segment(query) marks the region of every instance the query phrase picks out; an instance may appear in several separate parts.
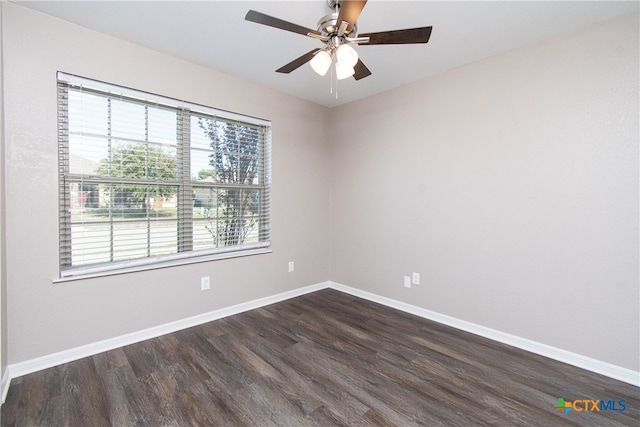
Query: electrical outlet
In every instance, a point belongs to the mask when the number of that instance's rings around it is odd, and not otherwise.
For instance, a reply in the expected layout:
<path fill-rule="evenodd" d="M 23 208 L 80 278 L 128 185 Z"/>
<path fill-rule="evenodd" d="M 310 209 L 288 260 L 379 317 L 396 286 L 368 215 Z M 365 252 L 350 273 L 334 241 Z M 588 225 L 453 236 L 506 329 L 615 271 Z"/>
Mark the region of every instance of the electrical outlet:
<path fill-rule="evenodd" d="M 407 288 L 411 288 L 411 277 L 409 276 L 404 276 L 404 287 Z"/>
<path fill-rule="evenodd" d="M 420 274 L 415 272 L 413 272 L 412 275 L 412 284 L 415 285 L 419 285 L 420 283 Z"/>
<path fill-rule="evenodd" d="M 295 268 L 294 263 L 294 261 L 290 261 L 288 264 L 288 272 L 294 272 Z"/>
<path fill-rule="evenodd" d="M 210 276 L 203 276 L 205 277 L 201 277 L 201 290 L 209 290 L 210 288 Z"/>

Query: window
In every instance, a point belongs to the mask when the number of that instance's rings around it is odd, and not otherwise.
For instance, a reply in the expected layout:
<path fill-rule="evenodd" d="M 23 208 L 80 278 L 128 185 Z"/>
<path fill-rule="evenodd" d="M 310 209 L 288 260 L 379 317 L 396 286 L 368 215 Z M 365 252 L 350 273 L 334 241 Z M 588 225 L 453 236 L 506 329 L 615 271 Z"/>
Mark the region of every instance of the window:
<path fill-rule="evenodd" d="M 265 252 L 270 245 L 270 122 L 102 83 L 58 72 L 60 247 L 60 277 L 65 277 L 162 264 L 190 262 Z"/>

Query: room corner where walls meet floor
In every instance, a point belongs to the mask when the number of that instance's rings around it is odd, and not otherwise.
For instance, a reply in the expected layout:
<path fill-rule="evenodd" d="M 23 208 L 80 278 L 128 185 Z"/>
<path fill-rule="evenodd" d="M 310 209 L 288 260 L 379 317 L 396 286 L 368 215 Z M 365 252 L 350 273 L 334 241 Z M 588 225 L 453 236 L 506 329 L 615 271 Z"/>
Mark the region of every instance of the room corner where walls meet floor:
<path fill-rule="evenodd" d="M 621 381 L 640 388 L 640 373 L 574 353 L 472 323 L 409 304 L 388 298 L 335 282 L 327 281 L 271 296 L 228 307 L 144 330 L 30 360 L 9 365 L 2 379 L 2 402 L 4 402 L 10 386 L 11 379 L 110 350 L 230 316 L 324 289 L 330 288 L 392 308 L 509 345 Z"/>

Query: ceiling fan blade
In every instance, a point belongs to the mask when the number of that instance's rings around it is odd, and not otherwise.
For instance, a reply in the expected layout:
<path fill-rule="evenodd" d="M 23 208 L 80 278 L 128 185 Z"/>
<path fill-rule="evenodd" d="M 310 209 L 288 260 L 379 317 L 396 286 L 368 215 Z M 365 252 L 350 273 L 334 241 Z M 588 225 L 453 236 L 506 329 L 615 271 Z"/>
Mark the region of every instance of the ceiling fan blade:
<path fill-rule="evenodd" d="M 289 73 L 293 71 L 311 60 L 314 56 L 316 52 L 321 49 L 317 48 L 303 55 L 287 64 L 276 70 L 276 72 L 283 73 Z"/>
<path fill-rule="evenodd" d="M 432 30 L 431 26 L 427 27 L 423 27 L 408 29 L 397 30 L 382 32 L 363 34 L 359 34 L 358 37 L 369 37 L 369 43 L 359 43 L 359 45 L 370 45 L 393 44 L 403 44 L 426 43 L 429 41 Z"/>
<path fill-rule="evenodd" d="M 346 31 L 348 35 L 351 31 L 367 1 L 368 0 L 343 0 L 339 10 L 339 14 L 337 20 L 337 25 L 339 26 L 345 20 L 348 24 Z"/>
<path fill-rule="evenodd" d="M 318 35 L 322 35 L 318 31 L 314 30 L 270 16 L 254 10 L 249 10 L 245 17 L 245 20 L 269 26 L 307 36 L 310 33 Z"/>
<path fill-rule="evenodd" d="M 359 80 L 368 76 L 372 74 L 371 72 L 364 64 L 361 60 L 358 60 L 358 61 L 354 67 L 355 71 L 354 75 L 353 76 L 355 80 Z"/>

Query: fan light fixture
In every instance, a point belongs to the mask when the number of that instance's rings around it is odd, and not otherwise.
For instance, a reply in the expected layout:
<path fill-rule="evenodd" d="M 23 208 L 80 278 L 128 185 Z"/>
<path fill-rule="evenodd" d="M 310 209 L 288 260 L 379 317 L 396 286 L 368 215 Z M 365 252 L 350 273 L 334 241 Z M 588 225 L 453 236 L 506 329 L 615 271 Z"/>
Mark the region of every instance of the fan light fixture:
<path fill-rule="evenodd" d="M 358 54 L 352 47 L 346 44 L 342 44 L 337 49 L 333 48 L 330 51 L 322 50 L 316 53 L 310 63 L 311 66 L 314 71 L 321 76 L 325 76 L 333 61 L 333 53 L 335 52 L 336 61 L 335 65 L 336 77 L 339 80 L 345 79 L 354 75 L 355 71 L 354 67 L 358 61 Z"/>
<path fill-rule="evenodd" d="M 348 65 L 348 64 L 337 61 L 335 66 L 336 70 L 336 78 L 339 80 L 345 79 L 351 76 L 355 73 L 355 69 L 351 66 Z"/>
<path fill-rule="evenodd" d="M 317 53 L 310 62 L 310 64 L 314 71 L 323 77 L 326 74 L 332 62 L 332 58 L 330 54 L 323 50 Z"/>
<path fill-rule="evenodd" d="M 358 61 L 358 55 L 356 51 L 350 45 L 346 44 L 342 44 L 337 48 L 336 53 L 337 61 L 346 65 L 352 68 L 355 66 Z"/>

